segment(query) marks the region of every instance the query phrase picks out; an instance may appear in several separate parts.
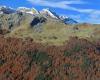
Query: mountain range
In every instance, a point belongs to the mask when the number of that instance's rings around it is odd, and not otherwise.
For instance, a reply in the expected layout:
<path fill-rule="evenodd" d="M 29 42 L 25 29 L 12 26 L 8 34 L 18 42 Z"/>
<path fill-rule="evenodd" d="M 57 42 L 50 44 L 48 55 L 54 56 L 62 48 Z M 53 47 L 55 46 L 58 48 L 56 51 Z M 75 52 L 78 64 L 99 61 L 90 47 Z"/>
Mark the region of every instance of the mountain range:
<path fill-rule="evenodd" d="M 57 20 L 62 22 L 66 24 L 77 24 L 78 22 L 76 20 L 74 20 L 71 18 L 70 17 L 66 17 L 66 16 L 61 16 L 50 10 L 49 8 L 48 9 L 44 9 L 40 11 L 37 10 L 35 8 L 18 7 L 16 10 L 12 8 L 9 7 L 3 6 L 0 7 L 0 15 L 2 15 L 2 14 L 5 15 L 5 14 L 8 14 L 9 17 L 10 15 L 15 15 L 18 16 L 19 14 L 24 14 L 24 15 L 31 15 L 31 16 L 41 16 L 47 19 L 49 19 L 50 18 L 54 20 Z M 7 15 L 6 16 L 7 16 Z"/>
<path fill-rule="evenodd" d="M 61 16 L 59 15 L 55 12 L 49 9 L 43 9 L 39 11 L 34 8 L 18 7 L 20 8 L 14 9 L 9 7 L 3 6 L 1 6 L 0 9 L 0 33 L 3 33 L 5 37 L 16 37 L 25 39 L 25 38 L 29 37 L 33 39 L 37 42 L 45 43 L 50 44 L 56 45 L 63 44 L 71 37 L 76 37 L 83 38 L 91 40 L 96 40 L 100 39 L 100 25 L 93 24 L 89 24 L 85 23 L 84 24 L 80 23 L 73 19 L 67 16 Z M 2 31 L 3 30 L 5 31 Z"/>

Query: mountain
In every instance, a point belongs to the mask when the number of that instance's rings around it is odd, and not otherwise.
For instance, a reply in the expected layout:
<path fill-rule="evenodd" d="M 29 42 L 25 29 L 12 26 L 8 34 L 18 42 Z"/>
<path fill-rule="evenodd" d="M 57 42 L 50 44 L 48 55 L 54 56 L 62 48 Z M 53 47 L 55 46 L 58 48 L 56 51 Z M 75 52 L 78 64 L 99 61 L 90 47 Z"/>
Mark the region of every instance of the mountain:
<path fill-rule="evenodd" d="M 53 19 L 58 19 L 59 17 L 56 13 L 47 8 L 48 9 L 44 9 L 40 11 L 40 14 L 44 15 L 48 17 L 55 18 Z"/>
<path fill-rule="evenodd" d="M 0 14 L 10 14 L 16 12 L 13 8 L 8 7 L 4 6 L 0 6 Z"/>
<path fill-rule="evenodd" d="M 32 9 L 25 7 L 21 7 L 17 8 L 17 10 L 18 11 L 31 14 L 33 15 L 34 14 L 39 14 L 39 10 L 38 12 L 35 8 L 30 8 Z"/>
<path fill-rule="evenodd" d="M 71 18 L 64 18 L 62 21 L 66 24 L 76 24 L 79 23 Z"/>
<path fill-rule="evenodd" d="M 12 8 L 4 6 L 1 6 L 0 9 L 0 14 L 8 14 L 19 13 L 23 13 L 30 14 L 34 16 L 37 15 L 35 16 L 39 15 L 37 16 L 42 16 L 48 19 L 52 18 L 52 20 L 58 20 L 66 24 L 76 24 L 79 23 L 75 20 L 69 17 L 63 16 L 61 16 L 57 14 L 53 11 L 49 9 L 43 9 L 40 11 L 39 11 L 34 8 L 20 7 L 19 7 L 15 10 Z"/>
<path fill-rule="evenodd" d="M 6 29 L 6 30 L 10 32 L 5 36 L 15 37 L 22 38 L 24 38 L 22 39 L 29 37 L 35 40 L 35 41 L 45 43 L 59 45 L 64 44 L 65 41 L 69 39 L 69 37 L 76 36 L 80 38 L 90 39 L 90 40 L 94 39 L 96 40 L 100 39 L 100 25 L 96 25 L 80 24 L 82 25 L 78 24 L 77 23 L 77 22 L 72 19 L 68 17 L 63 16 L 59 16 L 56 18 L 55 18 L 50 15 L 51 16 L 46 16 L 45 14 L 41 14 L 41 12 L 38 13 L 40 14 L 31 14 L 26 12 L 18 11 L 18 10 L 13 13 L 5 14 L 7 13 L 0 14 L 0 27 L 0 33 L 3 33 L 4 35 L 5 31 L 1 31 L 2 30 Z M 52 13 L 55 17 L 56 15 Z M 75 24 L 75 25 L 73 24 L 74 22 Z M 69 25 L 70 24 L 72 25 Z M 93 27 L 94 26 L 96 27 Z"/>
<path fill-rule="evenodd" d="M 40 11 L 41 14 L 47 16 L 45 17 L 50 17 L 55 19 L 59 19 L 60 20 L 66 24 L 75 24 L 79 23 L 75 20 L 69 17 L 65 16 L 60 16 L 58 15 L 54 12 L 47 8 L 48 9 L 42 9 L 44 10 Z"/>

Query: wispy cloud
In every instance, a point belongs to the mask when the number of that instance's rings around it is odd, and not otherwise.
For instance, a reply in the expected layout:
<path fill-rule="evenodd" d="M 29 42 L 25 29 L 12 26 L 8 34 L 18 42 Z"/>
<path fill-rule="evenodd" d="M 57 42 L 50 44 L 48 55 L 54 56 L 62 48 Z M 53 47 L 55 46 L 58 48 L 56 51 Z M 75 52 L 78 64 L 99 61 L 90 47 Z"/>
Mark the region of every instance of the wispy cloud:
<path fill-rule="evenodd" d="M 82 22 L 86 22 L 91 23 L 100 24 L 100 11 L 96 11 L 89 14 L 79 14 L 73 15 L 75 14 L 69 14 L 68 16 L 78 21 L 84 23 Z"/>
<path fill-rule="evenodd" d="M 35 5 L 46 6 L 52 7 L 55 8 L 67 9 L 72 10 L 79 11 L 75 8 L 68 5 L 73 4 L 84 4 L 87 3 L 80 0 L 75 0 L 77 1 L 73 0 L 68 1 L 70 0 L 68 0 L 64 1 L 66 0 L 61 1 L 57 1 L 53 0 L 52 1 L 44 0 L 26 0 L 28 1 Z"/>
<path fill-rule="evenodd" d="M 100 11 L 96 10 L 95 11 L 89 14 L 88 16 L 89 16 L 87 20 L 93 23 L 97 23 L 100 24 Z"/>
<path fill-rule="evenodd" d="M 82 13 L 89 13 L 97 11 L 98 10 L 90 9 L 82 9 L 70 6 L 72 4 L 90 4 L 87 2 L 85 2 L 81 0 L 69 0 L 71 1 L 67 0 L 66 1 L 64 0 L 61 1 L 57 0 L 59 1 L 55 0 L 51 0 L 53 1 L 47 0 L 26 0 L 28 1 L 35 5 L 46 6 L 55 8 L 59 8 L 64 9 L 76 11 Z"/>
<path fill-rule="evenodd" d="M 61 0 L 63 1 L 55 0 L 26 0 L 29 1 L 34 4 L 46 6 L 54 5 L 55 7 L 59 5 L 60 4 L 64 5 L 69 4 L 83 4 L 84 2 L 80 0 L 75 0 L 77 1 L 73 0 L 68 1 L 70 0 Z M 51 3 L 52 3 L 52 4 L 51 5 Z M 55 5 L 56 4 L 58 5 Z"/>

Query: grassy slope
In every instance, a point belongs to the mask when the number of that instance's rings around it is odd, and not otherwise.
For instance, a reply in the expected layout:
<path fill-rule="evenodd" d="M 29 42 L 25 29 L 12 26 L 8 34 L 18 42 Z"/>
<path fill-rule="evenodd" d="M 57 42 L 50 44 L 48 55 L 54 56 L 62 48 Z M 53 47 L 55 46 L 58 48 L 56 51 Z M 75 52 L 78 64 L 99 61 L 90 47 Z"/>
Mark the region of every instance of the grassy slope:
<path fill-rule="evenodd" d="M 78 36 L 80 38 L 87 38 L 91 39 L 91 38 L 95 40 L 98 39 L 100 39 L 100 25 L 73 25 L 75 26 L 70 25 L 66 25 L 62 23 L 59 22 L 59 23 L 55 21 L 53 22 L 54 21 L 49 21 L 45 24 L 44 24 L 40 27 L 36 28 L 32 28 L 25 24 L 18 28 L 14 30 L 9 34 L 6 36 L 18 37 L 22 38 L 29 37 L 33 38 L 36 42 L 48 43 L 49 44 L 60 45 L 64 44 L 65 41 L 69 39 L 69 37 L 76 36 Z M 77 28 L 79 29 L 74 29 Z"/>

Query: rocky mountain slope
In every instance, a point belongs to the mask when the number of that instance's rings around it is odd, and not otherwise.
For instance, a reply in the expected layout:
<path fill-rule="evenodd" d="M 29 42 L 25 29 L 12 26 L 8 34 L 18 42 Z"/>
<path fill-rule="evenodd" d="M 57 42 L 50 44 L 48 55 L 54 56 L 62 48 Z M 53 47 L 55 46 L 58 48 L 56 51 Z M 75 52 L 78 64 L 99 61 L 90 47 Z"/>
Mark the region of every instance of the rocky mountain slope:
<path fill-rule="evenodd" d="M 40 16 L 47 19 L 48 21 L 49 18 L 55 21 L 55 20 L 59 22 L 59 21 L 66 24 L 73 24 L 78 23 L 74 20 L 69 18 L 58 17 L 60 16 L 58 15 L 57 14 L 53 12 L 48 9 L 43 9 L 42 11 L 38 11 L 34 8 L 30 9 L 31 8 L 21 7 L 17 8 L 17 10 L 15 10 L 11 8 L 5 6 L 1 6 L 0 9 L 0 28 L 4 28 L 8 29 L 15 28 L 13 27 L 24 25 L 22 24 L 24 23 L 28 24 L 29 26 L 31 22 L 32 24 L 32 19 L 33 21 L 35 17 L 39 17 Z M 23 23 L 21 23 L 22 21 Z"/>

